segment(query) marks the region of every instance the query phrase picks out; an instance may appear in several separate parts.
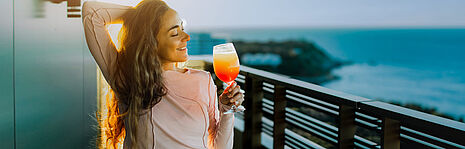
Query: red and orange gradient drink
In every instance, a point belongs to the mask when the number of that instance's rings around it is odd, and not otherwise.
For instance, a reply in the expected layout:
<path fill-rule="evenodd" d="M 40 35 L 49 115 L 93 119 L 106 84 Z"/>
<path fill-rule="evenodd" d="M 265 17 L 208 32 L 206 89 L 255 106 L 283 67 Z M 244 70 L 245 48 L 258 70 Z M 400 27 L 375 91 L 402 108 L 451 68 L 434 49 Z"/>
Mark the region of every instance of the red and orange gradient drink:
<path fill-rule="evenodd" d="M 222 44 L 214 46 L 213 51 L 213 64 L 215 73 L 218 78 L 229 85 L 231 85 L 234 81 L 238 75 L 239 73 L 240 66 L 238 57 L 235 49 L 233 44 L 231 43 L 224 43 L 226 44 Z M 231 114 L 235 112 L 241 112 L 245 110 L 245 108 L 241 105 L 237 108 L 236 105 L 232 105 L 231 109 L 228 111 L 224 112 L 224 114 Z"/>
<path fill-rule="evenodd" d="M 213 57 L 214 63 L 214 70 L 217 77 L 229 85 L 235 80 L 238 75 L 239 71 L 239 66 L 240 66 L 237 54 L 234 52 L 217 52 L 219 53 L 214 53 Z"/>

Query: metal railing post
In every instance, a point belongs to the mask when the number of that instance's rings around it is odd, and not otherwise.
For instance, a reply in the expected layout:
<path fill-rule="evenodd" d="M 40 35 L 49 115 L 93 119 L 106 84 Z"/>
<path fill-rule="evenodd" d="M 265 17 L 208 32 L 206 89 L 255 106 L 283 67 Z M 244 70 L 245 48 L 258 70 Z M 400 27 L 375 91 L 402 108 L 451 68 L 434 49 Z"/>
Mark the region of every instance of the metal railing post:
<path fill-rule="evenodd" d="M 243 143 L 244 141 L 243 148 L 246 149 L 252 149 L 261 148 L 261 138 L 262 118 L 263 112 L 262 114 L 263 85 L 263 81 L 258 80 L 247 75 L 245 79 L 245 96 L 244 105 L 246 109 L 244 112 L 244 132 Z"/>
<path fill-rule="evenodd" d="M 381 148 L 384 149 L 399 149 L 400 147 L 400 123 L 399 121 L 388 118 L 384 118 L 382 124 L 382 135 L 381 144 L 382 144 Z"/>
<path fill-rule="evenodd" d="M 354 139 L 356 127 L 355 122 L 355 108 L 350 106 L 343 105 L 339 105 L 339 113 L 338 122 L 339 120 L 338 127 L 338 148 L 345 149 L 351 148 L 355 148 L 354 141 L 356 140 Z"/>
<path fill-rule="evenodd" d="M 274 121 L 273 130 L 273 148 L 276 149 L 284 149 L 285 141 L 285 132 L 286 124 L 285 119 L 286 95 L 286 90 L 284 86 L 280 85 L 275 85 L 274 90 L 274 112 L 273 123 Z"/>

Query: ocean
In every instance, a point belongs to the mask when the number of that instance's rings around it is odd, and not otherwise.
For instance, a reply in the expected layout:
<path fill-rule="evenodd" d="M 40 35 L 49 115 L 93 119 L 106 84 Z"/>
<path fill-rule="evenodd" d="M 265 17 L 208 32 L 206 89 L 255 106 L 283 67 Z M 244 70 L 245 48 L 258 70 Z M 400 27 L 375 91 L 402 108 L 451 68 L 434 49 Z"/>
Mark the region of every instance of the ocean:
<path fill-rule="evenodd" d="M 339 75 L 340 79 L 323 84 L 324 87 L 372 99 L 377 99 L 385 101 L 394 101 L 402 103 L 414 103 L 431 108 L 435 108 L 440 112 L 451 115 L 456 118 L 465 117 L 465 29 L 384 29 L 370 28 L 366 29 L 324 28 L 300 29 L 264 28 L 251 28 L 249 29 L 212 29 L 205 31 L 218 38 L 224 38 L 228 40 L 263 41 L 306 40 L 314 43 L 334 59 L 355 62 L 352 64 L 336 69 L 332 73 Z M 199 30 L 195 32 L 203 32 Z"/>

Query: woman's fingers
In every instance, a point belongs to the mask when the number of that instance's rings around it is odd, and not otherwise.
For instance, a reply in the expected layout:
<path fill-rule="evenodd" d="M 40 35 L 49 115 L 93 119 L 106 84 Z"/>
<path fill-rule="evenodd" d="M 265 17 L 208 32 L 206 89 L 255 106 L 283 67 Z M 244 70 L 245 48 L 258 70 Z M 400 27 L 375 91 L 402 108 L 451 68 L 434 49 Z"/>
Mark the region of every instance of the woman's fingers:
<path fill-rule="evenodd" d="M 238 86 L 236 82 L 235 81 L 228 87 L 230 87 L 229 89 L 230 93 L 234 88 Z"/>
<path fill-rule="evenodd" d="M 244 100 L 244 95 L 241 93 L 236 94 L 232 99 L 231 97 L 230 103 L 232 103 L 236 105 L 241 105 Z"/>
<path fill-rule="evenodd" d="M 239 105 L 243 102 L 244 98 L 243 92 L 242 94 L 240 88 L 240 87 L 238 84 L 232 91 L 232 93 L 231 91 L 229 95 L 228 93 L 228 97 L 230 98 L 230 103 L 234 103 L 235 105 Z"/>
<path fill-rule="evenodd" d="M 230 98 L 233 97 L 238 93 L 240 92 L 240 87 L 241 86 L 237 85 L 235 87 L 231 89 L 232 90 L 228 93 L 228 97 Z"/>
<path fill-rule="evenodd" d="M 235 83 L 234 81 L 232 84 L 227 87 L 224 91 L 224 93 L 229 93 L 233 91 L 233 90 L 237 85 L 236 81 Z"/>
<path fill-rule="evenodd" d="M 244 100 L 244 96 L 241 92 L 240 86 L 235 82 L 233 83 L 227 87 L 221 96 L 227 100 L 225 101 L 226 103 L 228 99 L 229 100 L 229 104 L 227 105 L 233 104 L 237 105 L 241 105 Z"/>

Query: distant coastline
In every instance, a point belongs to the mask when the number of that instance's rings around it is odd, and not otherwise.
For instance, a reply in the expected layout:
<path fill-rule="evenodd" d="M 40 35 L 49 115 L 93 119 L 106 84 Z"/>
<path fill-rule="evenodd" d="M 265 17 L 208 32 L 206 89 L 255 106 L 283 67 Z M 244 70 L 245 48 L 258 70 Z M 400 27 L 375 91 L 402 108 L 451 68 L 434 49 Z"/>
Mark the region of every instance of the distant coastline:
<path fill-rule="evenodd" d="M 330 72 L 334 69 L 350 63 L 351 62 L 343 62 L 334 59 L 313 43 L 303 40 L 274 41 L 262 42 L 250 42 L 238 40 L 233 42 L 237 49 L 238 54 L 241 59 L 251 54 L 272 54 L 278 56 L 279 63 L 271 61 L 269 64 L 263 63 L 256 64 L 245 60 L 241 60 L 241 64 L 255 68 L 289 76 L 293 78 L 316 84 L 322 84 L 339 78 Z"/>

